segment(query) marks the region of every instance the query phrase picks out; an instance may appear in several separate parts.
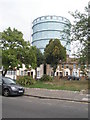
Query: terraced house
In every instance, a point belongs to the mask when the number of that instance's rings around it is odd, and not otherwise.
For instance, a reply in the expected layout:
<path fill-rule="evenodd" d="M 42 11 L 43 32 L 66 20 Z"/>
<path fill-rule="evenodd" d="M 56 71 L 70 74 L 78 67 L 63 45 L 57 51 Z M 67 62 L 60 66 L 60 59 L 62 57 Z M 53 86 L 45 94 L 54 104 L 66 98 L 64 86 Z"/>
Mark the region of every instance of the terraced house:
<path fill-rule="evenodd" d="M 73 58 L 69 58 L 69 57 L 67 54 L 67 58 L 66 62 L 64 62 L 60 61 L 58 66 L 57 67 L 56 71 L 55 76 L 62 77 L 69 76 L 69 75 L 77 77 L 83 77 L 84 75 L 82 70 L 81 69 L 82 64 L 81 66 L 78 62 L 79 61 Z M 87 68 L 85 64 L 85 69 L 84 70 L 86 73 L 87 75 Z"/>
<path fill-rule="evenodd" d="M 54 75 L 55 76 L 59 78 L 66 77 L 70 75 L 70 76 L 81 77 L 85 77 L 85 75 L 81 69 L 81 66 L 83 65 L 78 64 L 78 60 L 77 60 L 73 58 L 70 58 L 67 54 L 67 58 L 66 62 L 62 62 L 61 60 L 57 66 L 57 68 L 55 74 L 54 74 L 53 69 L 49 64 L 43 65 L 45 64 L 39 65 L 41 66 L 37 68 L 37 79 L 41 78 L 44 74 L 46 74 L 52 76 L 53 76 L 53 73 Z M 84 72 L 86 72 L 87 75 L 88 70 L 86 65 L 83 67 L 85 67 Z"/>

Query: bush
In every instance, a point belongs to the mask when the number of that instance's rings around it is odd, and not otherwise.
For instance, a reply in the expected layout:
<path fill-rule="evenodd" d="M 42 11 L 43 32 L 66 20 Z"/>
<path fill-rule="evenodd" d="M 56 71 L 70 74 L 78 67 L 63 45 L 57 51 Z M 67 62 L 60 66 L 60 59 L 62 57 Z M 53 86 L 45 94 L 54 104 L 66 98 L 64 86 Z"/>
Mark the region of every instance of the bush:
<path fill-rule="evenodd" d="M 36 82 L 32 77 L 28 76 L 19 76 L 19 77 L 16 81 L 17 83 L 23 86 L 28 86 L 36 83 Z"/>
<path fill-rule="evenodd" d="M 51 76 L 47 75 L 43 75 L 40 80 L 41 81 L 52 81 L 53 79 Z"/>

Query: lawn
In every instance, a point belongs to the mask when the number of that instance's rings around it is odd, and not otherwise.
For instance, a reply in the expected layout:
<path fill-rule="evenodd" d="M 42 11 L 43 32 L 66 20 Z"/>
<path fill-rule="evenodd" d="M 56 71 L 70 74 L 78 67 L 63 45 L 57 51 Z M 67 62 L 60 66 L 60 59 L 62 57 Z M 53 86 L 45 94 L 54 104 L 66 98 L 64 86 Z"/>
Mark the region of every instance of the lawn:
<path fill-rule="evenodd" d="M 60 80 L 56 79 L 54 80 L 49 82 L 45 82 L 37 81 L 35 84 L 28 86 L 25 87 L 36 88 L 41 88 L 50 89 L 63 90 L 79 91 L 84 90 L 88 90 L 88 87 L 90 84 L 89 85 L 90 81 L 89 83 L 88 80 L 79 80 L 81 81 L 74 80 L 76 81 L 72 80 L 73 81 L 64 80 L 58 79 Z"/>

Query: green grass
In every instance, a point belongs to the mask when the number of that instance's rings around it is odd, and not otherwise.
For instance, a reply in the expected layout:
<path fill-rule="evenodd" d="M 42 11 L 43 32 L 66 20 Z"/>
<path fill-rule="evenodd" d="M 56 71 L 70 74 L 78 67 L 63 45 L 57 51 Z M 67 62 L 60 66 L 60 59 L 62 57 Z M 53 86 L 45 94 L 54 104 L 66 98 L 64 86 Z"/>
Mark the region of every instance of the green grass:
<path fill-rule="evenodd" d="M 88 81 L 87 80 L 75 81 L 61 80 L 54 80 L 51 82 L 45 82 L 37 81 L 35 84 L 28 86 L 25 87 L 34 88 L 40 88 L 49 89 L 53 89 L 56 90 L 54 89 L 59 90 L 65 90 L 76 91 L 80 91 L 84 89 L 86 89 L 87 91 L 88 87 Z"/>

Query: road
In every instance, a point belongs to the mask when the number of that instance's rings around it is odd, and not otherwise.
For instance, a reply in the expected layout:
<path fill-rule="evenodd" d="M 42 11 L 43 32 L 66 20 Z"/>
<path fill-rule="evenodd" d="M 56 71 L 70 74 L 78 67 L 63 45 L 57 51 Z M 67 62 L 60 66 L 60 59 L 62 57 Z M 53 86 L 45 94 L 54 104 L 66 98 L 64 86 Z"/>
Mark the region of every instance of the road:
<path fill-rule="evenodd" d="M 21 96 L 17 97 L 2 97 L 2 117 L 5 118 L 88 118 L 88 104 L 84 103 L 80 103 L 64 101 L 57 100 L 51 99 L 43 99 L 31 97 L 25 96 Z"/>

